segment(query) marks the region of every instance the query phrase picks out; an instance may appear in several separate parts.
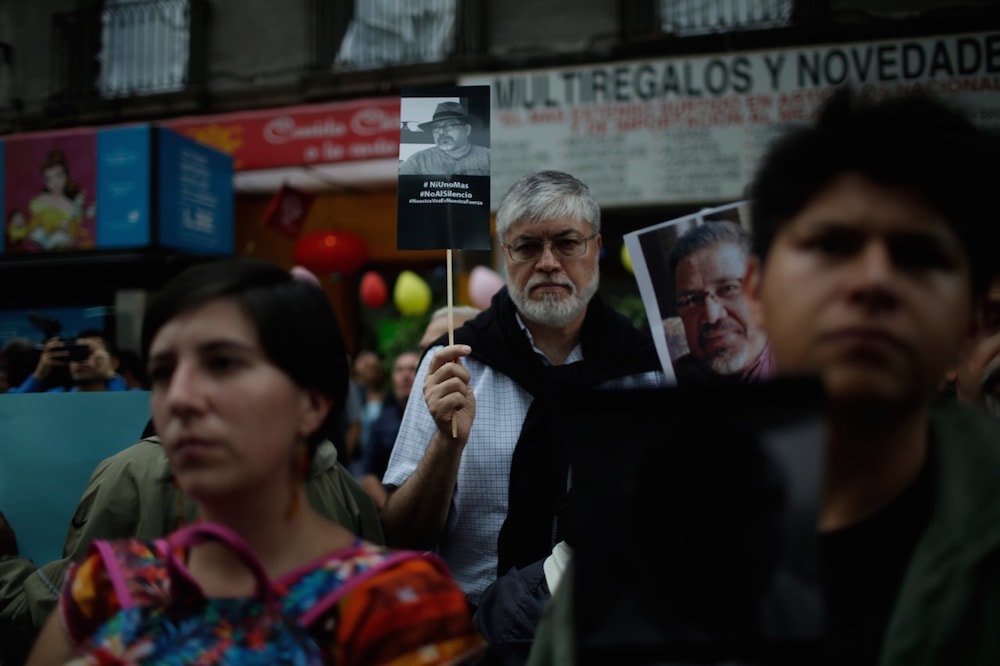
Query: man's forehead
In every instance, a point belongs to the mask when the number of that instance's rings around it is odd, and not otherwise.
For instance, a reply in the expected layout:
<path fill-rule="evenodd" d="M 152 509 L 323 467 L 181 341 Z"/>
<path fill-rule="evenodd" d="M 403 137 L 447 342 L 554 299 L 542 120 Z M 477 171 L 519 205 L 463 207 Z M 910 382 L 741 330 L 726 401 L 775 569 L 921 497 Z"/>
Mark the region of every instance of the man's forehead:
<path fill-rule="evenodd" d="M 551 217 L 553 218 L 518 220 L 511 224 L 509 232 L 512 236 L 535 236 L 546 235 L 550 236 L 565 233 L 579 232 L 589 229 L 590 225 L 586 221 L 572 217 Z"/>
<path fill-rule="evenodd" d="M 691 256 L 696 255 L 728 255 L 735 254 L 743 256 L 747 254 L 744 248 L 735 241 L 726 239 L 721 239 L 710 244 L 697 248 L 691 252 Z"/>
<path fill-rule="evenodd" d="M 448 331 L 448 322 L 447 317 L 442 317 L 431 320 L 425 329 L 425 333 L 420 342 L 421 348 L 426 348 L 432 342 Z"/>
<path fill-rule="evenodd" d="M 725 265 L 737 265 L 744 268 L 750 255 L 745 250 L 734 242 L 724 240 L 694 250 L 677 263 L 678 273 L 686 269 L 691 269 L 697 266 L 701 267 Z"/>
<path fill-rule="evenodd" d="M 809 200 L 798 212 L 789 219 L 779 232 L 796 224 L 807 227 L 851 227 L 858 231 L 873 235 L 906 234 L 922 234 L 957 239 L 957 234 L 952 225 L 939 211 L 932 207 L 918 194 L 908 189 L 887 185 L 871 180 L 864 175 L 848 172 L 834 179 Z"/>

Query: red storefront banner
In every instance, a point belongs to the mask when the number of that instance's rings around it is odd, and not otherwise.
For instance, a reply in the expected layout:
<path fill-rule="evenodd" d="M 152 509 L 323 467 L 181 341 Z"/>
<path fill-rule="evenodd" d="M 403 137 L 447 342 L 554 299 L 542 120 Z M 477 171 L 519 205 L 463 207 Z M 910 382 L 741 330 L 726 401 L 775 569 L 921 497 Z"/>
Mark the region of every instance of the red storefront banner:
<path fill-rule="evenodd" d="M 250 170 L 368 160 L 379 160 L 399 156 L 400 102 L 399 97 L 366 99 L 201 116 L 190 116 L 158 123 L 231 155 L 234 160 L 234 170 Z"/>

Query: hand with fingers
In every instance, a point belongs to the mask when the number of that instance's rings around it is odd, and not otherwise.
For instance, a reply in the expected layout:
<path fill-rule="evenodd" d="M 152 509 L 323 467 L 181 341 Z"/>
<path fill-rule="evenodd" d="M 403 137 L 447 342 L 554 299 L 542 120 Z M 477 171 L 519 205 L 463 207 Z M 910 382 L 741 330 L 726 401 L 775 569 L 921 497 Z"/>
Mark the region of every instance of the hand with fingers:
<path fill-rule="evenodd" d="M 470 385 L 470 375 L 468 369 L 461 363 L 461 359 L 471 353 L 471 349 L 466 345 L 449 345 L 438 351 L 431 362 L 423 391 L 426 404 L 440 432 L 447 440 L 456 442 L 460 446 L 464 446 L 468 439 L 476 409 L 476 400 Z"/>
<path fill-rule="evenodd" d="M 46 379 L 55 367 L 61 367 L 66 365 L 68 360 L 68 354 L 65 348 L 65 342 L 61 339 L 57 337 L 53 337 L 46 342 L 41 352 L 35 369 L 33 373 L 36 378 L 40 380 Z"/>

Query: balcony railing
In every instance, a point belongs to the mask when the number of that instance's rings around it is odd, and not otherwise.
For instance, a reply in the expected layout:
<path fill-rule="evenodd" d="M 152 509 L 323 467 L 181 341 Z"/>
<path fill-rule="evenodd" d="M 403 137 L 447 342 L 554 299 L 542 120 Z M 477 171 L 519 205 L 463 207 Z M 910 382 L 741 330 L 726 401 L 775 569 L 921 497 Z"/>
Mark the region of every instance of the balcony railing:
<path fill-rule="evenodd" d="M 55 43 L 57 47 L 55 86 L 59 96 L 71 99 L 90 97 L 116 98 L 178 92 L 201 82 L 204 64 L 205 0 L 107 0 L 101 8 L 62 13 L 54 16 Z"/>
<path fill-rule="evenodd" d="M 660 28 L 662 32 L 682 36 L 727 32 L 739 30 L 758 30 L 786 26 L 792 22 L 793 0 L 659 0 Z"/>

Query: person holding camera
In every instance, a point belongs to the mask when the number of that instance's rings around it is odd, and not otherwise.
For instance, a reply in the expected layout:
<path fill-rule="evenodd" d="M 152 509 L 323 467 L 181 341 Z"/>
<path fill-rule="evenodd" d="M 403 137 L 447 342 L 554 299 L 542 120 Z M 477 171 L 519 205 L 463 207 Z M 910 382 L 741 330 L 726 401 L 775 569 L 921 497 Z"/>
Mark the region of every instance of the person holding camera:
<path fill-rule="evenodd" d="M 72 343 L 57 337 L 50 338 L 44 345 L 35 368 L 31 375 L 20 385 L 9 389 L 9 393 L 100 391 L 124 391 L 130 389 L 125 380 L 117 371 L 118 361 L 104 332 L 96 329 L 89 329 L 79 333 Z M 52 382 L 52 376 L 64 368 L 68 370 L 71 382 L 68 386 Z"/>

